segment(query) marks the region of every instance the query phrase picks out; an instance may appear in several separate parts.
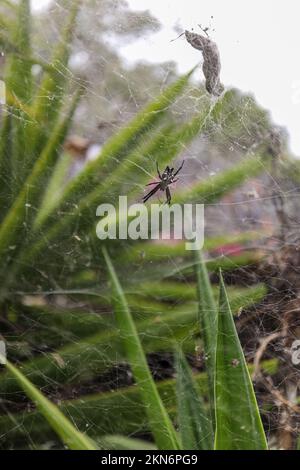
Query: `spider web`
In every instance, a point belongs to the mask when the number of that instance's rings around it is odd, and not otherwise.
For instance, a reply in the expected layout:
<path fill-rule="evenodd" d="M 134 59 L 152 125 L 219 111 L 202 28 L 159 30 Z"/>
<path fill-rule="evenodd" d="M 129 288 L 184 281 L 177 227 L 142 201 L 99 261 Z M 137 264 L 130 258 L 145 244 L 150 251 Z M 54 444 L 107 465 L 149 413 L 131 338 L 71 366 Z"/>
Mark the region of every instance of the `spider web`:
<path fill-rule="evenodd" d="M 7 306 L 0 326 L 12 359 L 20 362 L 39 357 L 51 357 L 57 368 L 57 374 L 43 375 L 41 391 L 58 404 L 69 404 L 62 407 L 67 417 L 83 431 L 97 439 L 102 435 L 122 432 L 121 420 L 128 419 L 124 434 L 151 440 L 145 418 L 137 413 L 138 396 L 133 386 L 132 374 L 117 343 L 118 331 L 114 322 L 105 270 L 99 268 L 95 245 L 77 226 L 67 238 L 63 257 L 60 246 L 48 246 L 53 255 L 48 267 L 40 260 L 30 268 L 36 273 L 36 284 L 28 283 L 24 277 L 15 291 L 16 301 Z M 262 282 L 267 285 L 267 294 L 258 302 L 238 311 L 236 322 L 240 338 L 247 360 L 253 364 L 256 393 L 270 445 L 280 449 L 294 447 L 296 435 L 299 431 L 297 397 L 299 371 L 291 360 L 291 344 L 299 335 L 299 290 L 298 183 L 289 178 L 283 163 L 274 159 L 271 171 L 266 164 L 264 174 L 251 179 L 218 201 L 205 204 L 206 239 L 226 236 L 230 240 L 205 251 L 206 258 L 220 264 L 231 263 L 231 268 L 225 272 L 225 281 L 231 295 Z M 137 112 L 177 78 L 176 63 L 150 64 L 143 60 L 131 67 L 118 52 L 119 47 L 139 37 L 149 38 L 160 27 L 159 21 L 148 12 L 131 12 L 124 1 L 96 1 L 85 2 L 80 13 L 68 68 L 63 71 L 68 79 L 70 103 L 78 83 L 84 83 L 84 97 L 77 110 L 72 128 L 65 143 L 59 171 L 63 171 L 62 188 L 82 171 L 89 160 L 96 158 L 106 141 L 134 117 Z M 153 255 L 137 241 L 138 250 L 124 244 L 123 259 L 113 259 L 136 320 L 143 324 L 143 343 L 149 344 L 148 359 L 151 371 L 163 390 L 169 385 L 165 380 L 175 378 L 172 349 L 168 340 L 175 330 L 164 320 L 179 312 L 197 312 L 192 258 L 167 253 Z M 252 96 L 235 89 L 234 101 L 218 122 L 209 122 L 203 133 L 183 148 L 173 164 L 177 167 L 184 158 L 185 164 L 180 174 L 180 181 L 173 186 L 172 193 L 189 188 L 232 167 L 251 155 L 255 158 L 257 147 L 270 137 L 266 130 L 275 129 L 267 112 L 259 107 Z M 13 391 L 1 399 L 0 431 L 3 448 L 53 448 L 62 446 L 22 393 Z M 46 62 L 50 60 L 52 44 L 60 39 L 63 23 L 69 11 L 64 1 L 51 3 L 47 12 L 34 15 L 34 56 Z M 205 94 L 200 66 L 190 84 L 168 111 L 171 120 L 178 125 L 190 119 L 208 102 L 213 106 L 216 99 Z M 204 372 L 205 360 L 196 319 L 187 327 L 186 322 L 178 323 L 176 331 L 182 331 L 177 340 L 185 350 L 194 372 Z M 117 179 L 123 194 L 134 193 L 133 202 L 141 202 L 145 188 L 130 175 L 127 179 Z M 64 381 L 64 371 L 67 361 L 59 351 L 68 347 L 78 354 L 76 370 Z M 94 334 L 96 322 L 103 328 L 103 344 L 100 352 L 94 344 L 77 351 L 77 346 Z M 156 161 L 145 155 L 144 164 L 137 169 L 151 178 L 156 177 Z M 262 360 L 279 360 L 279 367 L 275 373 L 262 372 Z M 79 263 L 84 267 L 84 277 L 71 278 Z M 31 70 L 39 82 L 42 68 L 35 65 Z M 9 430 L 1 425 L 4 416 L 10 416 Z M 218 279 L 214 271 L 210 277 L 216 287 Z M 152 243 L 175 246 L 175 241 Z M 285 130 L 279 129 L 280 134 L 285 144 Z M 57 276 L 49 275 L 54 265 Z M 46 195 L 55 199 L 56 195 L 50 192 Z M 141 149 L 148 141 L 142 138 Z M 77 328 L 68 329 L 75 321 Z M 28 118 L 23 116 L 24 128 Z M 161 322 L 161 328 L 152 326 Z M 116 198 L 111 188 L 111 198 Z"/>

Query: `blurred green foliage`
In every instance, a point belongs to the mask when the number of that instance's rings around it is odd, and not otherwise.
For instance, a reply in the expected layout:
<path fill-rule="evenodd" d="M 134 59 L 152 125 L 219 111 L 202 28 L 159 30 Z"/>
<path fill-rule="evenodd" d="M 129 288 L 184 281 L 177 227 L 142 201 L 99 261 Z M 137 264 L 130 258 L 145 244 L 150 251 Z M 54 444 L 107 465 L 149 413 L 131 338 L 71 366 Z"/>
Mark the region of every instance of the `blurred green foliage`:
<path fill-rule="evenodd" d="M 0 274 L 1 330 L 8 346 L 9 356 L 18 361 L 22 373 L 9 363 L 8 370 L 1 374 L 0 386 L 2 402 L 11 401 L 13 413 L 6 414 L 4 405 L 0 419 L 0 433 L 10 437 L 2 440 L 3 448 L 32 447 L 32 439 L 37 439 L 37 446 L 47 439 L 50 425 L 42 422 L 35 412 L 24 419 L 21 388 L 40 406 L 40 410 L 63 441 L 72 448 L 93 446 L 87 437 L 74 431 L 58 410 L 59 430 L 49 417 L 55 408 L 34 387 L 43 386 L 50 398 L 70 385 L 84 390 L 78 404 L 72 402 L 72 409 L 81 419 L 80 427 L 87 420 L 91 397 L 86 397 L 84 384 L 125 361 L 130 363 L 144 403 L 151 405 L 145 422 L 142 404 L 134 416 L 125 391 L 121 414 L 114 403 L 105 403 L 107 416 L 93 412 L 94 427 L 106 434 L 130 433 L 150 428 L 159 448 L 186 446 L 188 440 L 178 438 L 172 421 L 177 414 L 173 386 L 167 386 L 162 402 L 147 364 L 145 354 L 161 352 L 173 353 L 175 343 L 180 343 L 185 352 L 193 353 L 199 336 L 211 355 L 215 355 L 217 328 L 209 316 L 216 292 L 210 285 L 208 275 L 199 259 L 193 261 L 180 242 L 176 245 L 153 244 L 147 241 L 134 244 L 131 240 L 99 242 L 95 232 L 97 206 L 103 202 L 115 202 L 125 188 L 130 201 L 135 201 L 154 170 L 156 160 L 163 166 L 169 163 L 189 146 L 193 140 L 216 132 L 214 137 L 219 143 L 225 136 L 215 131 L 221 126 L 234 138 L 240 138 L 243 131 L 239 115 L 246 106 L 251 125 L 254 120 L 266 128 L 269 124 L 266 114 L 249 98 L 242 98 L 236 90 L 229 90 L 216 102 L 190 84 L 191 72 L 178 78 L 171 74 L 171 83 L 106 140 L 96 159 L 86 164 L 78 174 L 71 178 L 72 157 L 64 146 L 77 111 L 86 97 L 86 77 L 75 77 L 69 68 L 76 30 L 89 12 L 77 1 L 61 2 L 69 16 L 61 15 L 57 19 L 57 28 L 61 27 L 50 58 L 42 60 L 33 45 L 33 23 L 29 0 L 20 0 L 17 5 L 6 2 L 0 14 L 0 43 L 7 55 L 4 79 L 7 87 L 7 106 L 2 111 L 0 137 L 1 210 L 0 249 L 1 263 Z M 268 170 L 271 159 L 265 145 L 260 145 L 237 164 L 227 165 L 226 170 L 178 191 L 173 200 L 180 202 L 214 203 L 245 181 Z M 227 269 L 257 261 L 260 255 L 246 250 L 248 241 L 261 235 L 253 233 L 237 235 L 228 234 L 206 241 L 205 249 L 212 250 L 237 241 L 242 245 L 240 257 L 211 258 L 206 265 L 211 272 L 221 266 Z M 234 310 L 258 302 L 266 293 L 265 286 L 260 285 L 245 289 L 228 289 Z M 200 402 L 192 408 L 187 405 L 178 409 L 182 427 L 193 426 L 194 432 L 188 435 L 193 447 L 204 422 L 192 417 Z M 182 374 L 178 386 L 179 394 L 191 393 L 189 401 L 197 396 L 197 387 L 190 387 L 193 377 L 183 356 L 178 355 L 177 365 Z M 144 443 L 121 436 L 98 436 L 97 442 L 101 448 L 141 448 Z M 113 318 L 102 249 L 109 249 L 106 260 L 117 295 L 120 317 Z M 198 99 L 193 114 L 183 113 L 176 121 L 173 107 L 182 99 L 181 105 Z M 198 282 L 199 307 L 205 321 L 198 326 L 195 284 L 187 285 L 183 274 L 191 273 Z M 143 27 L 157 29 L 159 24 L 141 24 L 131 15 L 131 27 L 138 35 Z M 110 429 L 108 417 L 118 415 L 119 429 Z M 211 395 L 214 379 L 212 360 L 208 368 Z M 100 390 L 92 399 L 96 403 L 106 399 Z M 155 425 L 162 418 L 165 426 L 159 433 Z M 251 403 L 253 413 L 258 417 L 254 397 Z M 33 74 L 33 66 L 39 66 L 39 74 Z M 113 265 L 121 277 L 121 284 L 117 279 Z M 205 402 L 209 393 L 207 387 L 203 394 Z M 207 291 L 201 293 L 204 278 Z M 10 422 L 19 424 L 10 430 Z M 235 346 L 240 345 L 234 333 Z M 247 379 L 242 386 L 250 387 Z M 70 410 L 64 403 L 63 411 Z"/>

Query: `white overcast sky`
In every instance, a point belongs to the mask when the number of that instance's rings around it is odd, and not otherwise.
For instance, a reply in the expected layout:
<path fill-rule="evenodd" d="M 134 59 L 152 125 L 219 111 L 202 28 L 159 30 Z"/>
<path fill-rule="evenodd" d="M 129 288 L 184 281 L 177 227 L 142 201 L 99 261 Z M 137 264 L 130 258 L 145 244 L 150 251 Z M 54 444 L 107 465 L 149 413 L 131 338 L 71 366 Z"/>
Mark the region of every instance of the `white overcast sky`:
<path fill-rule="evenodd" d="M 270 110 L 275 123 L 286 126 L 290 136 L 290 146 L 293 153 L 300 157 L 300 2 L 296 0 L 169 0 L 127 0 L 131 8 L 137 10 L 149 9 L 164 26 L 160 32 L 140 39 L 120 49 L 128 64 L 140 59 L 152 62 L 159 62 L 173 60 L 177 62 L 179 72 L 185 72 L 201 60 L 198 51 L 189 46 L 183 38 L 169 42 L 176 37 L 173 26 L 178 25 L 184 29 L 192 29 L 199 30 L 197 25 L 208 26 L 211 22 L 212 28 L 211 36 L 217 43 L 220 50 L 222 65 L 222 81 L 227 86 L 235 86 L 246 92 L 252 92 L 260 104 Z M 50 0 L 32 0 L 34 8 L 39 8 L 48 4 Z M 202 77 L 200 69 L 196 72 Z"/>

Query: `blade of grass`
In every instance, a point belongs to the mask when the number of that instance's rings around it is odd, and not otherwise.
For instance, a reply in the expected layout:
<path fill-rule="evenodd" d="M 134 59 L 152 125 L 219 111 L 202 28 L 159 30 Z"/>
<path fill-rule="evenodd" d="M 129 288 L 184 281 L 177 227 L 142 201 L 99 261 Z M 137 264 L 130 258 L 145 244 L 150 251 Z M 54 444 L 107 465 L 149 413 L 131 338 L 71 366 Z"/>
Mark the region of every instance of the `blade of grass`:
<path fill-rule="evenodd" d="M 63 141 L 69 129 L 72 119 L 74 113 L 81 95 L 81 89 L 75 95 L 70 109 L 63 121 L 58 123 L 44 150 L 36 162 L 32 171 L 25 182 L 20 193 L 1 225 L 0 232 L 0 256 L 2 257 L 3 263 L 6 256 L 10 257 L 8 247 L 17 243 L 19 238 L 23 233 L 23 221 L 26 220 L 27 229 L 30 230 L 31 222 L 35 214 L 35 208 L 43 194 L 44 186 L 52 173 L 54 165 L 57 159 L 60 145 Z"/>
<path fill-rule="evenodd" d="M 144 258 L 147 261 L 161 261 L 165 258 L 183 257 L 187 258 L 192 256 L 192 252 L 188 252 L 185 248 L 185 241 L 179 241 L 175 244 L 170 245 L 170 244 L 157 241 L 156 243 L 140 242 L 132 246 L 130 250 L 124 250 L 120 258 L 123 263 L 128 262 L 135 263 L 141 261 L 141 252 L 143 252 Z M 206 238 L 205 237 L 203 249 L 206 250 L 212 251 L 224 245 L 236 244 L 240 245 L 243 250 L 248 246 L 249 242 L 255 242 L 264 238 L 264 232 L 258 232 L 250 231 L 236 234 L 225 234 L 221 236 L 217 236 Z"/>
<path fill-rule="evenodd" d="M 209 450 L 213 449 L 213 434 L 212 423 L 208 416 L 204 406 L 203 400 L 196 386 L 191 371 L 182 351 L 179 348 L 176 353 L 176 374 L 177 372 L 176 388 L 178 415 L 178 423 L 182 446 L 183 450 Z"/>
<path fill-rule="evenodd" d="M 6 366 L 19 383 L 22 388 L 31 400 L 36 404 L 39 411 L 45 418 L 56 433 L 69 448 L 75 450 L 96 450 L 97 448 L 90 438 L 79 432 L 63 414 L 58 407 L 49 401 L 21 372 L 8 361 L 6 361 Z"/>
<path fill-rule="evenodd" d="M 18 49 L 19 55 L 13 54 L 8 63 L 8 72 L 6 75 L 5 80 L 7 88 L 21 100 L 27 102 L 30 100 L 32 91 L 32 80 L 31 65 L 26 59 L 31 56 L 31 31 L 32 27 L 31 23 L 30 2 L 29 0 L 20 0 L 17 10 L 17 19 L 12 31 L 14 46 Z"/>
<path fill-rule="evenodd" d="M 225 271 L 231 271 L 243 267 L 251 265 L 255 266 L 257 263 L 263 259 L 263 255 L 261 253 L 257 253 L 245 251 L 242 255 L 225 257 L 220 257 L 209 259 L 205 262 L 208 272 L 214 272 L 221 268 Z M 186 262 L 178 262 L 174 269 L 174 263 L 170 264 L 163 264 L 149 268 L 145 276 L 145 280 L 164 279 L 171 278 L 182 280 L 184 275 L 194 274 L 196 262 L 194 261 L 190 261 Z M 137 281 L 142 282 L 143 278 L 142 274 L 139 274 L 138 280 L 133 273 L 131 280 L 133 283 Z"/>
<path fill-rule="evenodd" d="M 51 178 L 48 184 L 44 193 L 43 199 L 40 206 L 36 217 L 34 221 L 33 230 L 41 224 L 53 210 L 62 194 L 64 185 L 67 180 L 69 171 L 72 164 L 72 159 L 71 155 L 67 153 L 63 153 L 56 164 Z"/>
<path fill-rule="evenodd" d="M 200 251 L 195 251 L 197 288 L 199 315 L 200 326 L 203 338 L 204 346 L 204 350 L 206 361 L 206 368 L 208 372 L 210 393 L 209 401 L 210 399 L 211 415 L 212 421 L 214 421 L 214 388 L 215 366 L 216 343 L 217 319 L 217 309 L 211 284 L 210 282 L 206 265 L 203 260 Z"/>
<path fill-rule="evenodd" d="M 12 201 L 12 186 L 13 182 L 12 177 L 12 164 L 11 160 L 12 146 L 12 116 L 6 111 L 5 115 L 3 116 L 3 120 L 1 128 L 0 141 L 0 174 L 5 176 L 5 178 L 2 178 L 0 187 L 1 209 L 0 218 L 1 222 L 3 218 Z"/>
<path fill-rule="evenodd" d="M 66 26 L 62 32 L 60 41 L 55 47 L 51 61 L 52 73 L 46 73 L 36 94 L 36 98 L 33 104 L 33 112 L 35 119 L 32 125 L 28 126 L 27 133 L 27 138 L 30 143 L 32 152 L 38 156 L 47 141 L 49 133 L 51 133 L 59 115 L 60 110 L 66 94 L 66 87 L 71 75 L 68 71 L 68 63 L 70 55 L 72 39 L 73 33 L 76 25 L 76 21 L 81 2 L 81 0 L 74 0 L 70 3 L 68 19 Z"/>
<path fill-rule="evenodd" d="M 7 7 L 12 9 L 13 11 L 17 10 L 18 7 L 16 3 L 15 3 L 10 0 L 2 0 L 2 3 L 7 6 Z"/>
<path fill-rule="evenodd" d="M 267 450 L 267 443 L 251 380 L 241 345 L 238 337 L 221 272 L 220 273 L 220 294 L 217 337 L 216 360 L 215 387 L 216 432 L 215 433 L 215 449 L 220 450 Z"/>
<path fill-rule="evenodd" d="M 159 449 L 163 449 L 170 450 L 179 448 L 176 432 L 160 397 L 153 379 L 133 320 L 124 294 L 107 251 L 103 248 L 103 253 L 109 273 L 113 291 L 113 299 L 116 322 L 121 334 L 124 347 L 127 357 L 147 411 L 149 423 L 157 445 Z"/>
<path fill-rule="evenodd" d="M 184 282 L 174 281 L 155 281 L 153 282 L 149 281 L 129 287 L 125 287 L 125 294 L 133 294 L 138 299 L 144 298 L 145 299 L 154 299 L 163 302 L 171 302 L 177 305 L 186 301 L 194 301 L 199 299 L 196 291 L 197 287 L 196 284 L 192 283 L 185 284 Z M 229 287 L 230 302 L 232 302 L 234 298 L 248 299 L 252 298 L 254 304 L 256 298 L 258 302 L 266 295 L 267 291 L 266 287 L 262 284 L 258 284 L 249 288 Z M 217 295 L 218 289 L 214 286 L 212 286 L 213 294 L 215 299 L 218 299 Z"/>
<path fill-rule="evenodd" d="M 231 168 L 217 175 L 195 184 L 193 188 L 188 190 L 184 190 L 181 192 L 174 195 L 174 203 L 184 203 L 196 201 L 199 203 L 207 204 L 218 200 L 227 193 L 232 191 L 248 179 L 269 170 L 271 160 L 267 154 L 258 154 L 246 157 L 242 162 L 235 165 Z"/>
<path fill-rule="evenodd" d="M 30 39 L 32 25 L 31 27 L 30 0 L 22 0 L 18 3 L 17 12 L 17 20 L 13 26 L 12 35 L 12 42 L 20 53 L 17 55 L 13 53 L 8 56 L 5 76 L 5 80 L 7 92 L 15 97 L 17 101 L 29 102 L 31 97 L 32 89 L 32 83 L 31 64 L 28 63 L 27 59 L 31 54 L 31 46 Z M 10 164 L 7 169 L 11 170 L 10 179 L 10 191 L 14 196 L 19 190 L 22 179 L 26 171 L 28 157 L 28 153 L 26 135 L 26 127 L 24 124 L 26 121 L 26 116 L 22 109 L 16 107 L 10 115 L 7 113 L 4 117 L 4 126 L 6 121 L 10 121 L 12 136 L 11 143 Z"/>

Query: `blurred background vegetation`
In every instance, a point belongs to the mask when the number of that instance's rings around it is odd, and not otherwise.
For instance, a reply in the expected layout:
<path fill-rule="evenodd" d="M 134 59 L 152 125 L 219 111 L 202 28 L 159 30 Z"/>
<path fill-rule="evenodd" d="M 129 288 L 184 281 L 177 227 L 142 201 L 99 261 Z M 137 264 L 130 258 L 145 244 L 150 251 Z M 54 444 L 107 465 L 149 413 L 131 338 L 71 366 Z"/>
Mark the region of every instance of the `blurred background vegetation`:
<path fill-rule="evenodd" d="M 106 265 L 101 248 L 103 244 L 96 237 L 96 207 L 103 202 L 116 202 L 120 194 L 127 194 L 131 202 L 140 202 L 146 184 L 155 176 L 156 160 L 163 167 L 170 162 L 186 161 L 180 181 L 173 190 L 175 202 L 205 202 L 206 233 L 204 255 L 212 286 L 212 296 L 217 297 L 218 268 L 222 268 L 237 329 L 254 382 L 257 399 L 269 445 L 276 448 L 295 448 L 298 431 L 297 367 L 291 361 L 291 344 L 299 337 L 298 302 L 298 199 L 299 163 L 289 153 L 287 132 L 272 123 L 268 112 L 256 103 L 254 97 L 236 89 L 229 89 L 217 100 L 210 97 L 193 72 L 179 78 L 174 61 L 159 64 L 139 63 L 129 68 L 117 51 L 119 45 L 156 32 L 160 27 L 159 21 L 148 12 L 131 12 L 125 1 L 54 1 L 47 11 L 32 16 L 29 0 L 7 1 L 0 6 L 0 44 L 5 60 L 0 71 L 7 88 L 7 105 L 1 107 L 0 174 L 1 220 L 0 237 L 1 333 L 7 346 L 8 357 L 65 415 L 82 433 L 86 433 L 104 448 L 151 448 L 154 444 L 145 408 L 135 387 L 130 362 L 121 344 L 122 328 L 114 319 Z M 181 344 L 207 406 L 209 400 L 205 347 L 198 323 L 198 311 L 204 291 L 196 294 L 196 267 L 200 263 L 184 247 L 184 242 L 135 242 L 123 240 L 106 244 L 123 289 L 154 379 L 165 406 L 176 426 L 181 416 L 175 405 L 174 344 Z M 72 448 L 72 443 L 37 412 L 27 397 L 38 403 L 40 399 L 24 382 L 20 385 L 12 366 L 0 376 L 1 405 L 0 430 L 2 448 L 62 448 L 61 440 Z M 92 445 L 79 435 L 74 438 L 79 447 Z M 179 354 L 178 364 L 184 372 L 186 365 Z"/>

